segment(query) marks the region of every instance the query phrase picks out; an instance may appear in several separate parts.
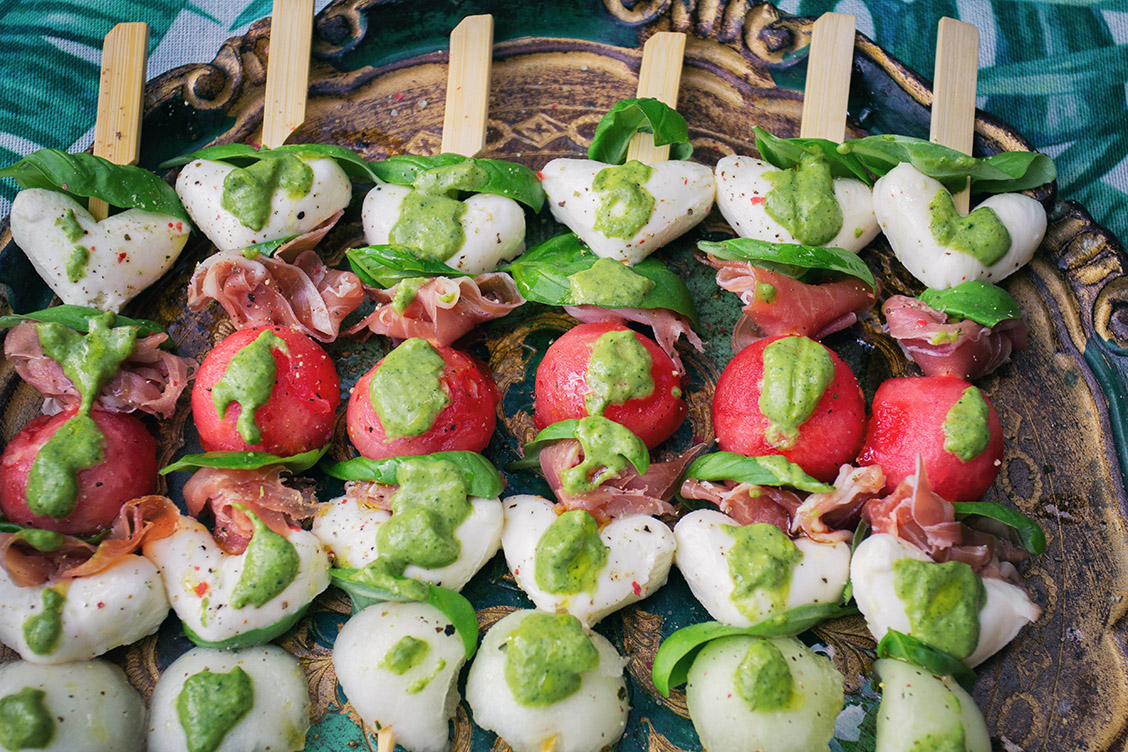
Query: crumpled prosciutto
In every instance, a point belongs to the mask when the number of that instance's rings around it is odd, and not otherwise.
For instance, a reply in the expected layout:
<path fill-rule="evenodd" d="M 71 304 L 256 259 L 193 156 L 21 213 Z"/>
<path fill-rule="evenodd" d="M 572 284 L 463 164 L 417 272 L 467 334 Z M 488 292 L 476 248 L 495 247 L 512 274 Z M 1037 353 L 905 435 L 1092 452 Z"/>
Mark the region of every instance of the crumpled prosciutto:
<path fill-rule="evenodd" d="M 387 511 L 393 511 L 391 499 L 399 489 L 398 484 L 387 485 L 369 481 L 349 481 L 345 483 L 343 500 L 356 502 L 361 505 L 369 508 Z"/>
<path fill-rule="evenodd" d="M 790 334 L 797 334 L 819 340 L 856 323 L 858 315 L 874 307 L 876 298 L 873 290 L 862 281 L 851 277 L 815 285 L 809 285 L 782 274 L 743 261 L 723 260 L 698 252 L 697 259 L 717 270 L 717 282 L 719 286 L 740 296 L 744 305 L 743 312 L 734 329 L 732 346 L 734 353 L 762 338 Z M 769 294 L 757 294 L 757 290 L 765 290 L 770 286 Z"/>
<path fill-rule="evenodd" d="M 729 481 L 705 481 L 689 477 L 682 483 L 681 496 L 688 499 L 707 501 L 717 505 L 721 512 L 731 517 L 741 526 L 759 523 L 771 524 L 786 534 L 790 532 L 792 518 L 802 502 L 796 493 L 781 488 Z"/>
<path fill-rule="evenodd" d="M 136 410 L 167 418 L 174 413 L 177 401 L 197 367 L 197 361 L 160 349 L 160 345 L 169 338 L 167 334 L 157 333 L 136 340 L 135 350 L 121 365 L 118 371 L 102 390 L 96 401 L 98 408 L 113 412 L 132 412 Z M 48 398 L 43 412 L 53 414 L 79 405 L 79 393 L 58 363 L 43 353 L 35 322 L 24 321 L 8 332 L 4 344 L 4 355 L 20 376 Z"/>
<path fill-rule="evenodd" d="M 683 364 L 675 346 L 676 341 L 683 335 L 691 346 L 699 353 L 704 352 L 704 343 L 693 329 L 689 320 L 684 316 L 668 309 L 622 308 L 608 308 L 592 305 L 570 305 L 564 307 L 565 312 L 581 323 L 617 322 L 622 323 L 629 321 L 640 323 L 652 327 L 655 340 L 662 349 L 673 361 L 678 372 L 684 374 Z"/>
<path fill-rule="evenodd" d="M 23 587 L 38 586 L 63 579 L 89 576 L 106 570 L 123 557 L 139 549 L 146 540 L 160 540 L 174 533 L 178 527 L 179 513 L 173 502 L 165 497 L 153 495 L 132 500 L 123 505 L 107 537 L 95 545 L 72 536 L 62 536 L 62 544 L 51 551 L 41 551 L 33 547 L 18 533 L 0 533 L 0 563 L 15 585 Z"/>
<path fill-rule="evenodd" d="M 414 299 L 399 313 L 392 304 L 398 285 L 385 289 L 369 289 L 369 293 L 377 302 L 377 308 L 361 322 L 347 331 L 349 335 L 366 331 L 398 339 L 423 338 L 437 346 L 449 346 L 483 322 L 502 317 L 525 302 L 508 274 L 491 272 L 472 277 L 437 277 L 429 279 L 417 290 Z"/>
<path fill-rule="evenodd" d="M 284 535 L 301 521 L 313 517 L 316 510 L 316 500 L 311 490 L 287 487 L 282 481 L 283 466 L 275 465 L 253 470 L 238 470 L 215 468 L 204 468 L 197 471 L 184 486 L 183 493 L 189 514 L 197 517 L 208 504 L 214 517 L 214 536 L 217 544 L 226 553 L 241 554 L 253 535 L 253 522 L 234 505 L 243 505 L 274 532 Z"/>
<path fill-rule="evenodd" d="M 865 503 L 881 494 L 885 480 L 881 468 L 877 465 L 857 468 L 843 464 L 834 482 L 835 491 L 810 494 L 797 509 L 793 521 L 793 532 L 801 531 L 817 542 L 849 541 L 853 534 L 846 528 L 852 526 Z"/>
<path fill-rule="evenodd" d="M 676 510 L 669 502 L 685 469 L 692 460 L 706 448 L 707 444 L 697 444 L 669 461 L 651 463 L 646 473 L 640 474 L 630 465 L 598 486 L 595 490 L 575 495 L 566 493 L 562 486 L 563 471 L 579 464 L 583 459 L 583 452 L 579 440 L 565 439 L 542 449 L 539 455 L 540 467 L 561 508 L 565 511 L 580 509 L 588 511 L 600 524 L 616 519 L 637 515 L 658 515 L 672 513 Z"/>
<path fill-rule="evenodd" d="M 896 339 L 906 355 L 917 363 L 927 376 L 951 375 L 970 381 L 989 374 L 1008 360 L 1012 352 L 1024 349 L 1027 343 L 1027 326 L 1021 318 L 1001 321 L 994 327 L 987 327 L 970 320 L 948 323 L 948 316 L 917 299 L 894 294 L 883 304 L 889 334 Z"/>
<path fill-rule="evenodd" d="M 220 303 L 238 329 L 261 325 L 279 325 L 293 327 L 322 342 L 331 342 L 338 336 L 342 321 L 365 300 L 364 288 L 359 278 L 351 272 L 328 269 L 314 250 L 304 250 L 290 264 L 278 257 L 257 256 L 248 260 L 241 251 L 218 252 L 198 265 L 189 283 L 188 306 L 191 311 L 200 311 L 213 299 Z"/>

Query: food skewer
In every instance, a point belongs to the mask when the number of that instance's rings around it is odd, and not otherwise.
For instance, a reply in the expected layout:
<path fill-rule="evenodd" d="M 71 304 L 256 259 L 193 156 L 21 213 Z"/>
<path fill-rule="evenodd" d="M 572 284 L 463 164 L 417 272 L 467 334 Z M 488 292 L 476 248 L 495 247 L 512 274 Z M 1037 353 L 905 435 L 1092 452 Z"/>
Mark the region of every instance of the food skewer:
<path fill-rule="evenodd" d="M 939 21 L 935 65 L 934 95 L 929 140 L 968 155 L 972 155 L 975 121 L 975 102 L 977 81 L 979 34 L 977 27 L 945 16 Z M 970 210 L 970 178 L 966 188 L 952 196 L 956 209 L 962 216 Z"/>
<path fill-rule="evenodd" d="M 116 24 L 104 39 L 93 150 L 94 155 L 122 165 L 135 165 L 139 158 L 141 126 L 147 61 L 149 32 L 147 24 L 142 22 Z M 101 199 L 91 197 L 88 210 L 97 222 L 108 217 L 108 204 Z"/>
<path fill-rule="evenodd" d="M 447 88 L 441 151 L 475 158 L 484 150 L 486 133 L 492 65 L 493 30 L 494 24 L 492 14 L 465 17 L 451 33 Z"/>
<path fill-rule="evenodd" d="M 377 741 L 377 748 L 378 752 L 393 752 L 396 744 L 395 734 L 390 725 L 384 725 L 378 730 Z"/>
<path fill-rule="evenodd" d="M 658 32 L 645 42 L 636 96 L 640 98 L 650 97 L 657 99 L 672 108 L 676 109 L 682 71 L 686 38 L 685 33 L 673 32 Z M 645 164 L 669 160 L 670 145 L 655 146 L 651 133 L 635 133 L 628 147 L 627 161 L 637 160 Z"/>
<path fill-rule="evenodd" d="M 262 147 L 275 148 L 283 145 L 286 139 L 305 119 L 314 11 L 313 0 L 274 0 L 272 12 L 271 44 L 268 62 L 262 133 Z"/>
<path fill-rule="evenodd" d="M 856 17 L 848 14 L 826 13 L 813 24 L 800 130 L 800 138 L 822 138 L 840 143 L 844 138 L 855 34 Z"/>

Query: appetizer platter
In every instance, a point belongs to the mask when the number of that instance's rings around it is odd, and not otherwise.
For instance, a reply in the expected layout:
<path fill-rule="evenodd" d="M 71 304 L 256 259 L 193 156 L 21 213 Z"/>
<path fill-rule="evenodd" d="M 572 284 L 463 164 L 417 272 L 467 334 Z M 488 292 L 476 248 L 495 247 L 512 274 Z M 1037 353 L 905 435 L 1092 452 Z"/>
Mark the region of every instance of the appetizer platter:
<path fill-rule="evenodd" d="M 1077 206 L 1057 197 L 1044 163 L 1027 159 L 973 217 L 958 209 L 964 180 L 1000 183 L 999 169 L 943 177 L 866 132 L 925 137 L 932 91 L 861 35 L 847 49 L 853 84 L 844 146 L 819 155 L 797 140 L 805 96 L 784 84 L 805 70 L 814 20 L 785 17 L 769 5 L 695 8 L 605 2 L 580 40 L 507 23 L 473 82 L 489 93 L 475 137 L 451 140 L 453 51 L 388 54 L 373 28 L 419 22 L 404 6 L 341 0 L 316 17 L 308 102 L 275 114 L 266 71 L 294 62 L 269 57 L 270 20 L 227 42 L 211 63 L 177 69 L 148 84 L 139 159 L 158 179 L 117 166 L 117 226 L 88 225 L 75 198 L 31 188 L 0 238 L 7 357 L 0 368 L 4 443 L 23 452 L 24 485 L 51 481 L 27 456 L 56 431 L 85 448 L 99 431 L 107 456 L 50 454 L 137 498 L 124 508 L 69 514 L 67 488 L 54 489 L 55 505 L 14 503 L 2 488 L 8 549 L 58 550 L 62 534 L 105 537 L 76 543 L 65 596 L 44 573 L 25 574 L 0 613 L 4 658 L 54 663 L 105 654 L 150 702 L 149 748 L 209 747 L 269 728 L 277 748 L 354 748 L 570 750 L 653 750 L 725 750 L 736 735 L 788 729 L 795 749 L 896 750 L 927 741 L 970 749 L 1113 749 L 1124 742 L 1128 687 L 1123 668 L 1124 514 L 1124 249 Z M 98 248 L 133 236 L 117 263 L 157 254 L 143 286 L 87 284 L 114 275 L 90 262 Z M 841 310 L 795 323 L 765 313 L 778 298 L 833 285 Z M 757 584 L 721 576 L 728 537 L 788 576 Z M 673 39 L 681 90 L 651 91 L 642 44 Z M 62 639 L 45 625 L 69 608 L 110 608 L 119 622 Z M 638 507 L 630 492 L 591 506 L 600 484 L 666 474 L 668 491 Z M 981 115 L 974 130 L 976 156 L 1026 151 L 1020 135 Z M 145 420 L 103 410 L 128 394 L 130 368 L 164 387 L 140 401 Z M 935 353 L 969 329 L 992 346 L 955 367 Z M 929 630 L 923 611 L 952 602 L 951 625 L 971 601 L 975 628 Z M 741 518 L 728 495 L 751 483 L 779 507 Z M 474 302 L 470 315 L 424 334 L 403 313 L 435 318 L 460 299 Z M 811 510 L 864 486 L 841 531 Z M 772 725 L 733 730 L 733 694 L 772 715 Z M 814 183 L 838 205 L 831 227 L 804 203 Z M 68 308 L 22 320 L 52 303 L 52 288 L 66 303 L 124 312 L 117 317 Z M 992 518 L 1018 533 L 988 540 L 964 518 Z M 15 687 L 3 700 L 41 707 L 52 678 L 40 690 Z M 957 232 L 975 236 L 948 264 L 934 264 Z M 126 686 L 118 710 L 136 735 L 137 699 Z M 920 498 L 936 500 L 946 518 L 918 525 Z M 135 552 L 109 570 L 90 564 L 114 547 Z M 771 392 L 769 373 L 791 372 L 792 392 Z M 276 707 L 254 702 L 256 682 L 280 693 Z M 870 213 L 855 196 L 877 177 Z M 918 739 L 893 729 L 916 712 Z M 560 672 L 542 681 L 547 643 Z M 59 373 L 30 370 L 37 350 Z M 110 601 L 124 591 L 150 594 L 143 602 Z M 82 670 L 121 675 L 98 658 Z M 634 130 L 643 119 L 671 145 Z M 281 500 L 255 504 L 273 482 Z M 772 698 L 785 674 L 789 700 Z"/>

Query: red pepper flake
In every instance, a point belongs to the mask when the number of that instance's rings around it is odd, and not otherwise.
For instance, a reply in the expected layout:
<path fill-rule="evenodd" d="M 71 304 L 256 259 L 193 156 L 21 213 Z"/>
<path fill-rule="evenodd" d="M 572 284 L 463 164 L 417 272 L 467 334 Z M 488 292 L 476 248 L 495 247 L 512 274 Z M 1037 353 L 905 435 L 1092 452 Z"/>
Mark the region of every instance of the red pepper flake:
<path fill-rule="evenodd" d="M 764 203 L 766 197 L 759 196 L 755 196 L 751 198 L 751 203 L 754 205 L 759 205 Z"/>
<path fill-rule="evenodd" d="M 178 221 L 175 226 L 175 230 L 179 233 L 183 232 L 183 223 L 182 221 Z"/>
<path fill-rule="evenodd" d="M 402 93 L 396 93 L 394 96 L 395 101 L 399 102 L 400 101 L 404 98 L 404 94 Z"/>
<path fill-rule="evenodd" d="M 194 589 L 195 594 L 199 597 L 203 597 L 208 591 L 209 587 L 207 582 L 200 582 Z"/>
<path fill-rule="evenodd" d="M 539 179 L 543 181 L 544 178 L 543 173 L 543 172 L 538 171 L 536 174 L 538 178 Z"/>
<path fill-rule="evenodd" d="M 98 603 L 97 601 L 96 608 L 101 609 L 105 607 L 105 603 L 103 601 L 99 601 Z"/>
<path fill-rule="evenodd" d="M 632 589 L 635 596 L 641 596 L 642 590 L 638 582 L 636 581 L 632 581 Z"/>
<path fill-rule="evenodd" d="M 556 104 L 552 104 L 550 109 L 552 110 L 550 111 L 554 111 L 557 109 L 557 105 Z"/>
<path fill-rule="evenodd" d="M 123 252 L 119 252 L 117 259 L 117 263 L 121 263 L 127 259 L 127 253 Z"/>

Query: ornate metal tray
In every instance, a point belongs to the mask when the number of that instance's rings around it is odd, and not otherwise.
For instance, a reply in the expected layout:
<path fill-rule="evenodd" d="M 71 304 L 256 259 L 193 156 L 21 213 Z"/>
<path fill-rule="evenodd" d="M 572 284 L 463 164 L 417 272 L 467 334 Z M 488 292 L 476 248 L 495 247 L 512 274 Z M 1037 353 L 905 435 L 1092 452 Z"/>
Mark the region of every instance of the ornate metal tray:
<path fill-rule="evenodd" d="M 981 385 L 1001 412 L 1008 446 L 1002 471 L 987 498 L 1008 501 L 1043 523 L 1050 550 L 1023 571 L 1044 616 L 1001 654 L 981 666 L 975 694 L 999 750 L 1104 750 L 1124 747 L 1128 705 L 1124 617 L 1128 584 L 1125 476 L 1125 366 L 1128 362 L 1127 259 L 1123 247 L 1078 205 L 1060 199 L 1052 187 L 1039 194 L 1051 216 L 1048 234 L 1033 263 L 1006 283 L 1027 314 L 1031 345 Z M 498 19 L 487 153 L 539 167 L 551 158 L 583 154 L 596 124 L 611 103 L 634 94 L 643 41 L 657 30 L 689 33 L 679 109 L 689 122 L 696 160 L 711 164 L 724 154 L 751 152 L 751 124 L 785 136 L 797 134 L 810 19 L 785 17 L 769 4 L 606 0 L 583 5 L 557 0 L 518 5 L 480 0 L 424 10 L 415 3 L 339 0 L 318 14 L 308 118 L 290 141 L 342 143 L 373 159 L 401 152 L 432 153 L 440 143 L 446 75 L 446 36 L 463 15 L 492 11 Z M 212 62 L 178 68 L 149 83 L 141 164 L 148 165 L 211 142 L 258 141 L 270 27 L 265 19 L 223 45 Z M 700 750 L 680 692 L 664 700 L 649 682 L 650 662 L 662 635 L 705 616 L 676 572 L 655 596 L 606 619 L 599 627 L 628 658 L 633 711 L 620 750 Z M 504 398 L 498 433 L 487 453 L 501 466 L 532 433 L 532 376 L 547 343 L 572 323 L 565 314 L 530 305 L 484 330 L 472 350 L 492 365 Z M 375 749 L 375 735 L 364 729 L 336 683 L 330 647 L 349 610 L 348 598 L 331 588 L 293 631 L 278 641 L 305 663 L 314 707 L 308 750 Z M 713 383 L 731 354 L 727 340 L 739 306 L 690 255 L 695 238 L 725 229 L 716 215 L 663 254 L 689 283 L 702 315 L 706 356 L 689 355 L 691 418 L 671 443 L 712 438 L 710 407 Z M 926 136 L 931 93 L 926 82 L 863 37 L 858 37 L 851 94 L 851 135 L 882 131 Z M 859 616 L 823 624 L 808 639 L 832 655 L 851 693 L 832 750 L 872 750 L 876 695 L 865 679 L 873 645 Z M 210 246 L 197 234 L 172 272 L 131 306 L 131 313 L 166 322 L 182 354 L 201 356 L 232 328 L 215 306 L 195 316 L 185 311 L 185 282 Z M 882 379 L 912 371 L 875 316 L 828 341 L 854 369 L 869 397 Z M 172 616 L 158 634 L 110 655 L 147 697 L 161 669 L 189 646 Z M 3 226 L 0 235 L 0 309 L 23 311 L 44 307 L 52 299 Z M 486 628 L 510 609 L 528 605 L 498 556 L 465 589 Z M 3 363 L 0 367 L 0 435 L 7 441 L 39 410 L 40 397 Z M 175 417 L 156 426 L 162 462 L 198 446 L 185 397 Z M 382 344 L 340 341 L 331 346 L 346 389 L 382 354 Z M 886 294 L 919 289 L 880 241 L 862 255 L 882 277 Z M 984 153 L 1027 148 L 1019 133 L 983 115 L 977 121 L 976 150 Z M 474 726 L 463 703 L 452 726 L 453 750 L 508 749 L 495 736 Z M 321 247 L 329 262 L 340 262 L 344 248 L 362 243 L 357 190 L 350 214 Z M 544 491 L 535 475 L 511 474 L 509 491 Z M 332 452 L 341 458 L 349 454 L 341 419 Z M 550 235 L 553 223 L 544 219 L 532 232 Z M 321 478 L 321 499 L 338 490 Z"/>

